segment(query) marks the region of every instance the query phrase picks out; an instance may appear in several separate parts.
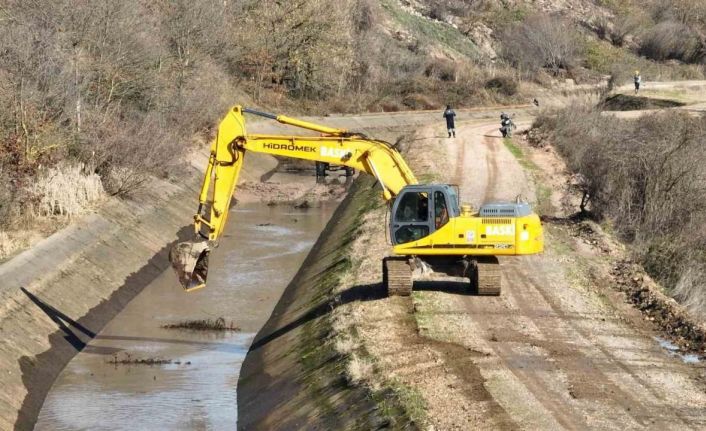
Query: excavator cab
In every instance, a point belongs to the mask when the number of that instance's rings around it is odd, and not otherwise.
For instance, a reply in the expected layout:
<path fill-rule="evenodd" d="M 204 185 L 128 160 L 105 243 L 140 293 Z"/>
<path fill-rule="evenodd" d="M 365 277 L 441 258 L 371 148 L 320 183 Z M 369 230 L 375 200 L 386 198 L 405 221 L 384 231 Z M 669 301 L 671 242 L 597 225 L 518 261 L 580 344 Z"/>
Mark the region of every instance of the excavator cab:
<path fill-rule="evenodd" d="M 418 240 L 427 236 L 446 225 L 450 219 L 459 215 L 458 194 L 454 186 L 442 184 L 431 184 L 427 185 L 415 185 L 403 187 L 393 204 L 390 222 L 390 234 L 393 244 L 402 244 Z"/>

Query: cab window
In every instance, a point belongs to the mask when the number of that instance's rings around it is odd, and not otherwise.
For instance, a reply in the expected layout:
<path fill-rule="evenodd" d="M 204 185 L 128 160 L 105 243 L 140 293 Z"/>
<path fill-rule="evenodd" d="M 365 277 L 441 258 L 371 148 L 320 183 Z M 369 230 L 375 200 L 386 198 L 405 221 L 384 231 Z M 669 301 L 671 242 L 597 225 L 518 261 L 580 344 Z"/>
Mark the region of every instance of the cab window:
<path fill-rule="evenodd" d="M 395 231 L 395 244 L 403 244 L 409 242 L 418 240 L 425 237 L 429 235 L 429 227 L 425 225 L 407 225 L 400 228 Z"/>
<path fill-rule="evenodd" d="M 404 194 L 395 214 L 395 220 L 401 222 L 427 222 L 429 215 L 428 206 L 428 196 L 424 193 L 418 193 L 410 192 Z"/>
<path fill-rule="evenodd" d="M 449 215 L 448 208 L 445 196 L 443 192 L 439 191 L 434 191 L 434 214 L 435 228 L 438 229 L 445 225 L 449 220 Z"/>

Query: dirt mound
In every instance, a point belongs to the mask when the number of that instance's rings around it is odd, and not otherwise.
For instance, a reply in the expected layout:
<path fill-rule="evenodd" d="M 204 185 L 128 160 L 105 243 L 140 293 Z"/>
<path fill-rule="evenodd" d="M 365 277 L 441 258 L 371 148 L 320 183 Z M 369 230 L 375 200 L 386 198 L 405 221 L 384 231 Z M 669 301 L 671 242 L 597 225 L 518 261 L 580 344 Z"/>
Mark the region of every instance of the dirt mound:
<path fill-rule="evenodd" d="M 703 354 L 706 344 L 706 325 L 692 317 L 673 299 L 662 293 L 658 286 L 645 272 L 640 265 L 627 259 L 616 263 L 611 272 L 618 289 L 626 293 L 627 299 L 631 302 L 652 321 L 668 334 L 679 347 L 687 351 Z"/>
<path fill-rule="evenodd" d="M 672 100 L 664 99 L 651 98 L 639 96 L 634 96 L 622 94 L 617 94 L 607 98 L 599 103 L 599 108 L 605 111 L 633 111 L 651 109 L 658 109 L 680 107 L 685 105 L 684 103 Z"/>

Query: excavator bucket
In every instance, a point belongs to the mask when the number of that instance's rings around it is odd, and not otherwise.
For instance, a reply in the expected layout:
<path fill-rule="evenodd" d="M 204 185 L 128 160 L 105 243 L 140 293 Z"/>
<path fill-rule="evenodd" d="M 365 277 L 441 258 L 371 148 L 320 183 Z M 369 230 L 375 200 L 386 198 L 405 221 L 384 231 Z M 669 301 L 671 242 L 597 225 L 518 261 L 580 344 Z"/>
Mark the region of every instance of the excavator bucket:
<path fill-rule="evenodd" d="M 200 241 L 196 242 L 184 242 L 176 244 L 170 251 L 169 258 L 171 265 L 176 272 L 180 283 L 187 292 L 199 289 L 206 286 L 206 282 L 208 269 L 208 260 L 210 249 L 207 241 Z"/>

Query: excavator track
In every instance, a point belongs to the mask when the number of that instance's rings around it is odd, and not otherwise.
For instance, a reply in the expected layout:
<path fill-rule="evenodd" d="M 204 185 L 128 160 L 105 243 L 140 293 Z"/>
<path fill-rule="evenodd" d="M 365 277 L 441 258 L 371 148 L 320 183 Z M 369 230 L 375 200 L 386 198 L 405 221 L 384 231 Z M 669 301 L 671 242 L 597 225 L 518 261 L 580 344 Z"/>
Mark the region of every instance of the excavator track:
<path fill-rule="evenodd" d="M 501 294 L 502 276 L 499 262 L 497 257 L 493 256 L 475 258 L 475 268 L 474 275 L 471 279 L 471 286 L 477 295 L 486 296 L 497 296 Z"/>
<path fill-rule="evenodd" d="M 410 296 L 412 291 L 412 270 L 406 257 L 387 257 L 383 259 L 383 287 L 387 289 L 388 296 Z"/>

